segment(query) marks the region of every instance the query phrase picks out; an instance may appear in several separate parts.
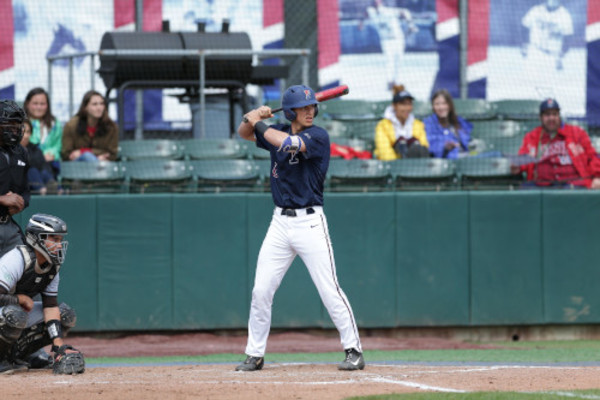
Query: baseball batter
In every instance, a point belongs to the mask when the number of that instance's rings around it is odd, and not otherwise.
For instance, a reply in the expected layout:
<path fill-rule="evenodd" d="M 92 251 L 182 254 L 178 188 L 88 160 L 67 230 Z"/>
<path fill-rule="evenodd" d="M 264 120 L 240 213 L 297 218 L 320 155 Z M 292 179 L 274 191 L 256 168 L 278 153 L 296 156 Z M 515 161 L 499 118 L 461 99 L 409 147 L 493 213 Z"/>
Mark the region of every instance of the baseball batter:
<path fill-rule="evenodd" d="M 268 125 L 261 120 L 273 117 L 270 107 L 262 106 L 247 113 L 237 131 L 243 139 L 256 142 L 258 147 L 268 150 L 271 156 L 271 191 L 275 206 L 271 222 L 259 253 L 250 311 L 246 352 L 248 358 L 235 369 L 241 371 L 254 371 L 262 369 L 270 327 L 273 297 L 288 269 L 297 255 L 303 260 L 326 308 L 341 336 L 341 342 L 345 351 L 345 359 L 337 368 L 341 370 L 354 370 L 363 369 L 365 365 L 358 331 L 349 301 L 338 283 L 334 258 L 327 222 L 323 209 L 323 189 L 330 156 L 330 144 L 328 132 L 312 123 L 318 112 L 318 102 L 312 89 L 302 85 L 288 87 L 282 98 L 282 107 L 286 118 L 291 124 Z"/>

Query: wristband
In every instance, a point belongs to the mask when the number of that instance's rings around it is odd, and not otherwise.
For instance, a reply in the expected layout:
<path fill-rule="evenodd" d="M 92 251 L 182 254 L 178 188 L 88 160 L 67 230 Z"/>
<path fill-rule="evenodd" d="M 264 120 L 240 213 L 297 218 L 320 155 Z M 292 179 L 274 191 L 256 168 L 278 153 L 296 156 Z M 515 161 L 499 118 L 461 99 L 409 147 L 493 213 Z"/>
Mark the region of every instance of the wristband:
<path fill-rule="evenodd" d="M 257 133 L 257 137 L 258 135 L 264 138 L 264 134 L 269 128 L 269 126 L 265 123 L 261 121 L 258 121 L 254 126 L 255 132 Z"/>
<path fill-rule="evenodd" d="M 46 323 L 46 328 L 50 339 L 52 340 L 56 338 L 62 338 L 63 334 L 62 333 L 62 328 L 61 324 L 59 320 L 51 320 Z"/>

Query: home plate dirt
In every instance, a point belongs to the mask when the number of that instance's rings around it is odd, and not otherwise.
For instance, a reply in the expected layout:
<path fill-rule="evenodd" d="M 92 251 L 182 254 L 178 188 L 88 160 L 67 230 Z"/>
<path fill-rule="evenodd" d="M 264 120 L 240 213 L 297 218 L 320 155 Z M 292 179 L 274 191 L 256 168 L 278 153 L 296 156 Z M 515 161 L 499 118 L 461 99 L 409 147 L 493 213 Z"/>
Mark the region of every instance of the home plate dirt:
<path fill-rule="evenodd" d="M 365 370 L 356 372 L 338 371 L 335 364 L 286 364 L 269 362 L 267 354 L 265 367 L 262 371 L 246 373 L 234 371 L 236 364 L 194 364 L 123 367 L 89 365 L 84 374 L 74 376 L 54 375 L 49 371 L 32 371 L 0 376 L 3 389 L 2 399 L 46 400 L 50 398 L 86 400 L 158 399 L 162 400 L 181 399 L 341 399 L 353 396 L 428 391 L 453 392 L 488 391 L 527 391 L 569 392 L 573 390 L 600 388 L 600 366 L 576 366 L 477 365 L 399 364 L 369 363 L 368 357 Z M 123 356 L 130 350 L 117 351 L 119 347 L 126 344 L 137 349 L 133 356 L 189 354 L 210 354 L 212 349 L 218 348 L 217 353 L 239 353 L 242 362 L 244 339 L 223 337 L 212 338 L 210 334 L 183 334 L 172 340 L 180 345 L 169 343 L 173 336 L 153 335 L 130 336 L 112 339 L 94 339 L 87 337 L 72 337 L 68 342 L 81 349 L 88 357 L 111 356 L 114 351 Z M 471 345 L 438 339 L 400 339 L 367 337 L 362 341 L 365 349 L 447 348 L 478 347 Z M 308 340 L 312 352 L 339 351 L 339 339 L 293 333 L 272 336 L 269 342 L 269 352 L 283 352 L 284 343 L 288 341 L 298 344 Z M 163 349 L 161 343 L 171 347 L 171 351 Z M 344 356 L 340 350 L 340 361 Z M 185 341 L 193 342 L 186 346 Z"/>

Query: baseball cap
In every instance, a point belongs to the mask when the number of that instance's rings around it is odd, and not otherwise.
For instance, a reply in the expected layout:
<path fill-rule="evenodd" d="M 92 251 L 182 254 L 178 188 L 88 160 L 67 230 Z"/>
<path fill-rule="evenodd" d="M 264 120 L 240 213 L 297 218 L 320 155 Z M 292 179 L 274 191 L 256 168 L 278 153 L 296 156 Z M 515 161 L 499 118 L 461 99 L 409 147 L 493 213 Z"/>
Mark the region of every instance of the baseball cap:
<path fill-rule="evenodd" d="M 553 109 L 560 110 L 560 106 L 556 100 L 552 98 L 549 98 L 545 100 L 540 104 L 540 113 L 541 113 L 547 110 Z"/>
<path fill-rule="evenodd" d="M 410 98 L 408 99 L 414 100 L 414 98 L 408 91 L 404 90 L 399 92 L 394 95 L 392 101 L 393 103 L 400 102 L 404 100 Z"/>

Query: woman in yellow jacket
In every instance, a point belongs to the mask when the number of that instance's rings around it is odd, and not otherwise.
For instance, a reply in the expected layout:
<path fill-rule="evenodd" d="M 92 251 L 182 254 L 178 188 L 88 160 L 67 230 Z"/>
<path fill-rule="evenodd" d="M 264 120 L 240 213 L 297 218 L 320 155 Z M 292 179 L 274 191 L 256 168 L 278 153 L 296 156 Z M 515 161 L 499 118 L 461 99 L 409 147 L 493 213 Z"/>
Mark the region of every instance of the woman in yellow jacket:
<path fill-rule="evenodd" d="M 429 157 L 429 144 L 427 140 L 423 122 L 416 119 L 412 113 L 414 97 L 401 86 L 394 87 L 394 94 L 391 105 L 387 107 L 384 113 L 384 117 L 377 125 L 375 129 L 375 149 L 374 154 L 377 159 L 387 161 L 402 158 L 425 157 Z"/>

